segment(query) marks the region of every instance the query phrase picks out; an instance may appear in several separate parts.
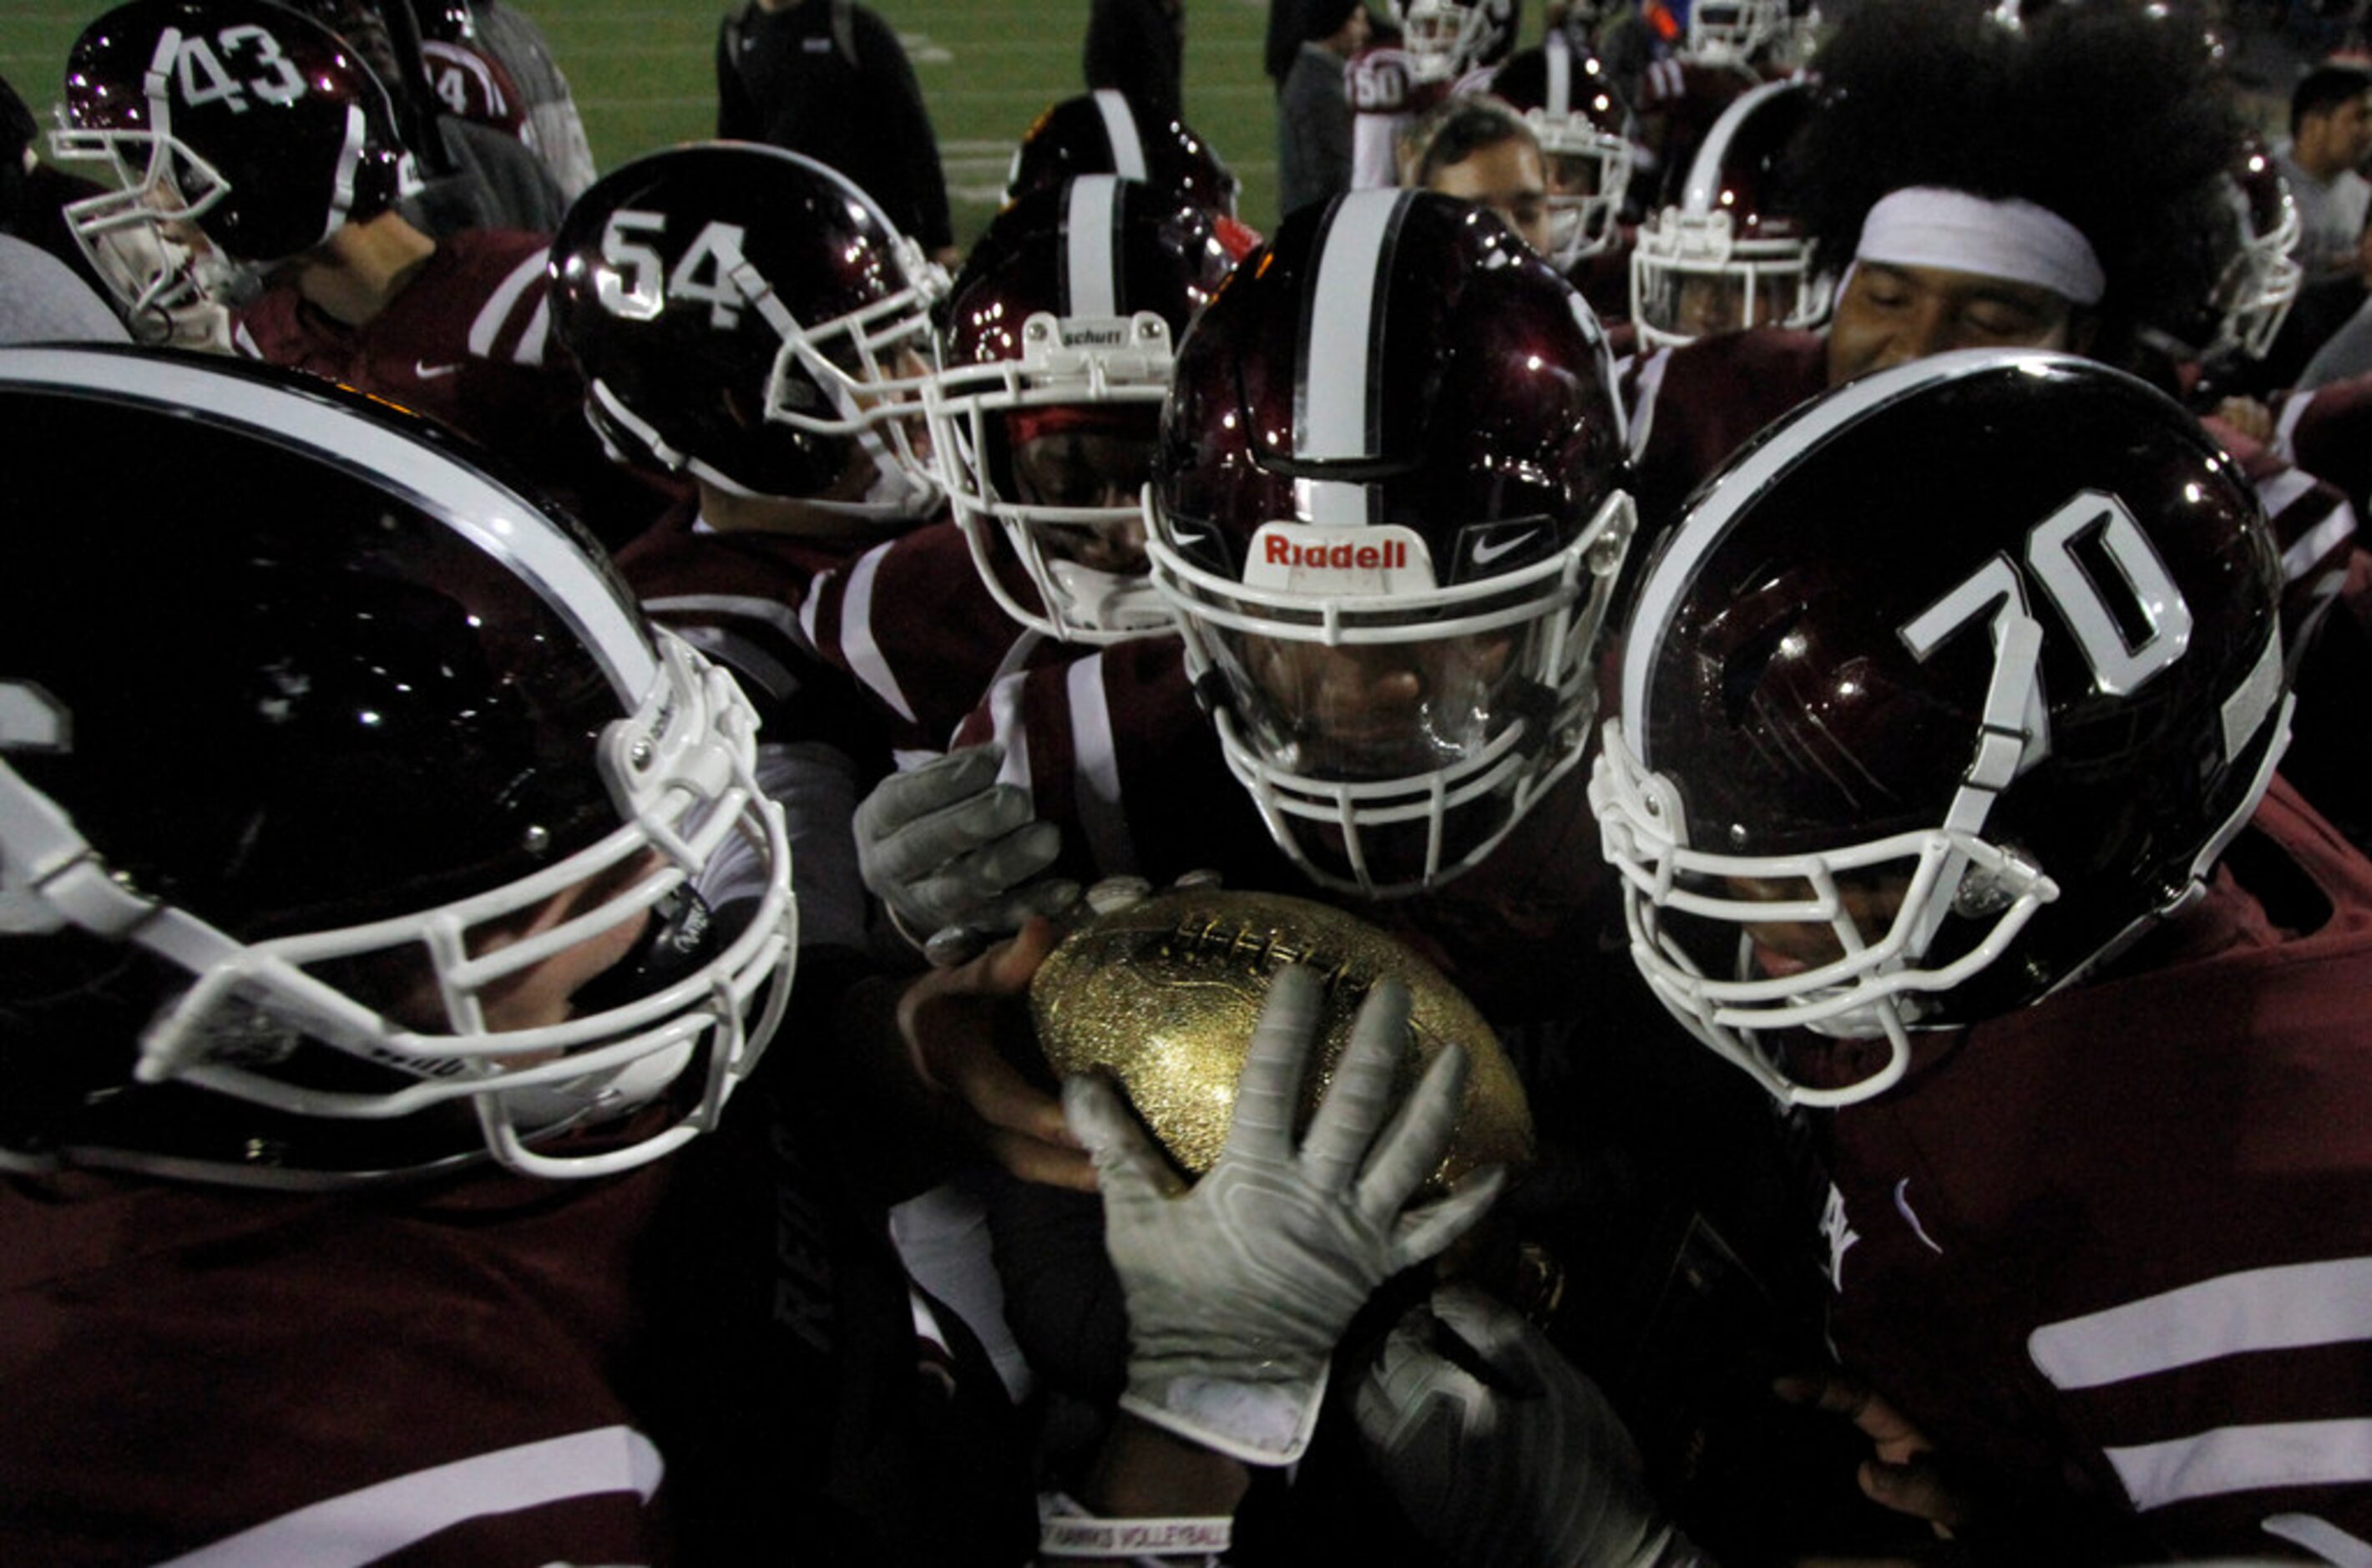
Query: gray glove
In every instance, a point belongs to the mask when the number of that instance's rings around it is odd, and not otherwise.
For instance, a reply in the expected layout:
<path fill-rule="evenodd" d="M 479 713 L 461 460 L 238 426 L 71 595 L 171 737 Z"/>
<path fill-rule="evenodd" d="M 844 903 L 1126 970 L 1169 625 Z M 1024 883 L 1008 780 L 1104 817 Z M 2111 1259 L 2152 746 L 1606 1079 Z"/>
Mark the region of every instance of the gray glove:
<path fill-rule="evenodd" d="M 1405 1204 L 1441 1159 L 1461 1104 L 1467 1069 L 1466 1052 L 1453 1046 L 1438 1055 L 1386 1127 L 1394 1072 L 1407 1045 L 1408 992 L 1390 981 L 1367 997 L 1327 1093 L 1297 1149 L 1292 1132 L 1307 1057 L 1319 1029 L 1322 992 L 1318 972 L 1299 966 L 1278 972 L 1251 1040 L 1225 1145 L 1211 1170 L 1188 1191 L 1138 1127 L 1114 1087 L 1103 1078 L 1074 1077 L 1064 1084 L 1064 1113 L 1099 1167 L 1108 1248 L 1123 1287 L 1132 1335 L 1124 1409 L 1201 1445 L 1255 1465 L 1285 1465 L 1303 1453 L 1316 1422 L 1332 1350 L 1349 1321 L 1382 1281 L 1442 1249 L 1480 1218 L 1497 1194 L 1503 1172 L 1494 1167 L 1471 1176 L 1448 1197 L 1403 1214 Z"/>
<path fill-rule="evenodd" d="M 1400 1320 L 1355 1392 L 1355 1414 L 1364 1446 L 1426 1539 L 1459 1568 L 1681 1568 L 1707 1562 L 1662 1516 L 1646 1490 L 1635 1445 L 1598 1388 L 1518 1313 L 1472 1286 L 1450 1283 Z"/>
<path fill-rule="evenodd" d="M 857 807 L 855 819 L 859 870 L 866 888 L 883 901 L 902 931 L 937 962 L 960 962 L 992 935 L 1016 931 L 1030 914 L 1061 914 L 1077 901 L 1077 884 L 1061 879 L 1031 880 L 1054 861 L 1062 843 L 1057 826 L 1035 819 L 1027 790 L 996 781 L 1002 756 L 993 744 L 954 750 L 919 768 L 886 778 Z"/>

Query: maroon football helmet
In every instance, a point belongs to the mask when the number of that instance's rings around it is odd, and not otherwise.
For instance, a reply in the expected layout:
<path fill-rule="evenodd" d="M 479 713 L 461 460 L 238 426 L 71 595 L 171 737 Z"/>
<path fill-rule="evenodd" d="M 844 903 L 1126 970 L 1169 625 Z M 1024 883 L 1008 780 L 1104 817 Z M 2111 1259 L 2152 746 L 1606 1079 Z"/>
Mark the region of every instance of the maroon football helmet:
<path fill-rule="evenodd" d="M 134 318 L 162 314 L 198 299 L 233 295 L 251 279 L 251 269 L 319 246 L 344 224 L 375 216 L 418 186 L 387 92 L 369 68 L 340 38 L 300 14 L 263 0 L 137 0 L 109 12 L 84 30 L 69 54 L 63 111 L 67 127 L 52 134 L 52 154 L 62 160 L 109 164 L 120 189 L 69 204 L 64 213 L 76 234 Z M 105 236 L 134 227 L 153 232 L 155 264 L 129 279 L 100 250 Z"/>
<path fill-rule="evenodd" d="M 2252 488 L 2181 408 L 2139 381 L 2088 360 L 2030 351 L 1971 350 L 1936 356 L 1860 379 L 1801 409 L 1753 443 L 1698 493 L 1641 584 L 1621 663 L 1620 717 L 1609 723 L 1590 790 L 1608 858 L 1622 874 L 1634 959 L 1663 1000 L 1702 1040 L 1787 1100 L 1836 1105 L 1883 1091 L 1909 1062 L 1908 1028 L 1961 1026 L 2025 1005 L 2078 978 L 2191 899 L 2262 793 L 2288 731 L 2276 613 L 2280 566 Z M 1808 1087 L 1760 1031 L 1796 1028 L 1889 1040 L 1888 1064 L 1851 1084 Z"/>
<path fill-rule="evenodd" d="M 1633 169 L 1634 148 L 1625 134 L 1627 112 L 1605 66 L 1596 56 L 1576 48 L 1564 31 L 1552 29 L 1541 45 L 1516 53 L 1491 77 L 1490 91 L 1523 114 L 1540 143 L 1548 178 L 1552 260 L 1563 269 L 1607 249 L 1613 240 Z"/>
<path fill-rule="evenodd" d="M 1081 175 L 1110 174 L 1145 181 L 1194 204 L 1234 217 L 1240 184 L 1203 139 L 1180 122 L 1142 122 L 1122 94 L 1113 89 L 1099 89 L 1052 104 L 1027 131 L 1016 151 L 1004 196 L 1008 204 L 1035 191 L 1054 188 Z"/>
<path fill-rule="evenodd" d="M 1633 317 L 1643 343 L 1669 347 L 1712 332 L 1758 325 L 1812 328 L 1825 321 L 1832 303 L 1831 280 L 1814 271 L 1812 242 L 1793 198 L 1784 157 L 1791 142 L 1817 106 L 1813 85 L 1800 79 L 1764 84 L 1743 94 L 1723 110 L 1667 202 L 1639 226 L 1632 260 Z"/>
<path fill-rule="evenodd" d="M 1180 618 L 1189 670 L 1214 715 L 1227 757 L 1281 844 L 1320 885 L 1378 897 L 1443 883 L 1480 861 L 1582 753 L 1596 708 L 1591 653 L 1633 525 L 1623 464 L 1624 427 L 1599 323 L 1569 283 L 1484 211 L 1436 193 L 1377 189 L 1290 215 L 1273 244 L 1244 263 L 1182 345 L 1156 463 L 1147 540 L 1156 581 Z"/>
<path fill-rule="evenodd" d="M 998 215 L 972 249 L 945 308 L 938 371 L 924 387 L 935 463 L 985 583 L 1009 614 L 1043 635 L 1099 643 L 1169 628 L 1170 616 L 1143 574 L 1141 496 L 1177 343 L 1233 267 L 1209 214 L 1140 181 L 1090 175 L 1022 198 Z M 1017 563 L 1036 599 L 1017 593 L 1001 569 Z"/>
<path fill-rule="evenodd" d="M 615 456 L 695 476 L 733 494 L 799 497 L 817 508 L 889 523 L 916 521 L 937 509 L 936 476 L 907 429 L 919 424 L 931 304 L 944 293 L 945 277 L 853 182 L 820 163 L 783 149 L 741 143 L 704 143 L 661 150 L 611 170 L 575 203 L 552 244 L 553 327 L 587 379 L 587 415 Z M 856 467 L 859 449 L 871 461 L 874 482 L 863 498 L 825 499 Z"/>

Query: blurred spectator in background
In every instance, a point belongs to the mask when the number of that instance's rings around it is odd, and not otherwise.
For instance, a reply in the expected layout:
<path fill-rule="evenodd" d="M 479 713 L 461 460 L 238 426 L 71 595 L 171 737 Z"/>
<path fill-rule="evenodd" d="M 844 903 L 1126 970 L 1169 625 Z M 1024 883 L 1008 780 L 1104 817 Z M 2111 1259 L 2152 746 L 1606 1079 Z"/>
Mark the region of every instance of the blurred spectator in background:
<path fill-rule="evenodd" d="M 533 146 L 566 199 L 572 202 L 597 178 L 597 168 L 571 89 L 539 27 L 520 10 L 494 0 L 476 0 L 470 6 L 476 26 L 476 41 L 497 59 L 521 94 Z M 415 0 L 424 6 L 437 0 Z"/>
<path fill-rule="evenodd" d="M 1140 118 L 1157 122 L 1182 119 L 1182 63 L 1185 34 L 1184 0 L 1092 0 L 1084 48 L 1084 74 L 1087 88 L 1112 88 L 1123 93 Z"/>
<path fill-rule="evenodd" d="M 957 260 L 945 181 L 933 127 L 908 58 L 890 27 L 870 8 L 849 0 L 746 0 L 721 26 L 716 54 L 719 138 L 770 144 L 813 157 L 854 180 L 881 206 L 895 226 L 946 265 Z"/>
<path fill-rule="evenodd" d="M 2372 186 L 2355 169 L 2372 151 L 2372 74 L 2353 65 L 2325 64 L 2308 72 L 2293 91 L 2290 109 L 2290 143 L 2276 157 L 2300 211 L 2302 232 L 2298 254 L 2308 285 L 2354 273 L 2356 244 L 2372 196 Z"/>
<path fill-rule="evenodd" d="M 1349 189 L 1352 171 L 1352 115 L 1345 87 L 1344 66 L 1366 43 L 1371 30 L 1365 0 L 1300 0 L 1295 7 L 1302 39 L 1287 72 L 1282 76 L 1277 124 L 1279 216 Z"/>

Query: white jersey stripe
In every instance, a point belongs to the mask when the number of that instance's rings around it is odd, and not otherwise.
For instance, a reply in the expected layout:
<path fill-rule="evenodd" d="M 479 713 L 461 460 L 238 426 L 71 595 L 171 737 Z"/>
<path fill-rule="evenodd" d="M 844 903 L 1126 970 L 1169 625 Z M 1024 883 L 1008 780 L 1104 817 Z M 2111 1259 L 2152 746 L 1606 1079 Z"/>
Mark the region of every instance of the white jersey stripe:
<path fill-rule="evenodd" d="M 2372 1420 L 2357 1419 L 2226 1427 L 2150 1445 L 2105 1449 L 2137 1511 L 2146 1511 L 2200 1498 L 2268 1488 L 2372 1483 Z"/>
<path fill-rule="evenodd" d="M 2315 1516 L 2290 1514 L 2269 1516 L 2261 1525 L 2265 1533 L 2296 1544 L 2339 1568 L 2372 1568 L 2372 1545 Z"/>
<path fill-rule="evenodd" d="M 1135 873 L 1138 865 L 1122 802 L 1115 737 L 1105 682 L 1105 660 L 1100 655 L 1074 661 L 1065 673 L 1066 698 L 1071 718 L 1076 812 L 1099 869 L 1107 875 Z"/>
<path fill-rule="evenodd" d="M 1122 95 L 1115 89 L 1098 89 L 1094 94 L 1095 104 L 1102 119 L 1114 160 L 1114 172 L 1119 178 L 1141 180 L 1148 179 L 1146 156 L 1134 115 Z"/>
<path fill-rule="evenodd" d="M 260 1568 L 299 1562 L 310 1568 L 360 1568 L 475 1517 L 509 1513 L 581 1497 L 631 1492 L 648 1502 L 665 1469 L 659 1453 L 645 1436 L 625 1426 L 610 1426 L 484 1454 L 406 1475 L 298 1510 L 173 1560 L 161 1568 Z"/>
<path fill-rule="evenodd" d="M 2029 1353 L 2039 1369 L 2061 1389 L 2079 1389 L 2162 1373 L 2228 1354 L 2372 1340 L 2372 1258 L 2351 1259 L 2273 1267 L 2223 1275 L 2078 1318 L 2042 1326 L 2029 1335 Z"/>
<path fill-rule="evenodd" d="M 841 633 L 843 652 L 854 674 L 909 723 L 917 722 L 914 710 L 906 698 L 876 637 L 870 604 L 876 577 L 888 546 L 878 546 L 861 555 L 849 570 L 847 588 L 843 600 Z"/>
<path fill-rule="evenodd" d="M 473 322 L 468 339 L 469 351 L 479 358 L 492 358 L 495 342 L 522 295 L 543 275 L 548 257 L 541 252 L 524 259 L 490 296 Z"/>
<path fill-rule="evenodd" d="M 514 361 L 523 366 L 540 367 L 543 365 L 550 331 L 550 293 L 547 289 L 539 297 L 534 310 L 513 354 Z"/>
<path fill-rule="evenodd" d="M 2275 516 L 2314 487 L 2317 482 L 2313 476 L 2293 467 L 2284 469 L 2255 483 L 2254 487 L 2268 516 Z"/>
<path fill-rule="evenodd" d="M 1067 313 L 1074 317 L 1105 320 L 1121 315 L 1116 231 L 1119 182 L 1115 177 L 1099 176 L 1078 179 L 1070 185 L 1064 222 L 1066 251 Z"/>
<path fill-rule="evenodd" d="M 2295 462 L 2295 436 L 2296 429 L 2314 401 L 2314 393 L 2306 391 L 2295 391 L 2285 401 L 2276 417 L 2274 430 L 2269 445 L 2272 450 L 2285 460 Z"/>
<path fill-rule="evenodd" d="M 2281 564 L 2285 582 L 2296 582 L 2334 552 L 2356 531 L 2357 522 L 2352 505 L 2343 502 L 2320 523 L 2294 541 L 2284 553 Z"/>

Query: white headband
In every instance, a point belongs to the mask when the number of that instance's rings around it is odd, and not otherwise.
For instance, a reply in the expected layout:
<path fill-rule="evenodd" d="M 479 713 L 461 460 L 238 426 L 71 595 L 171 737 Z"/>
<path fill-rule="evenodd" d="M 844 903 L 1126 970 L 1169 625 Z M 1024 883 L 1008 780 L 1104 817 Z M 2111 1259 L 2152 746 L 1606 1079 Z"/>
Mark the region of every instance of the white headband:
<path fill-rule="evenodd" d="M 2105 275 L 2092 246 L 2074 225 L 2045 208 L 2021 199 L 1994 200 L 1945 188 L 1919 187 L 1894 191 L 1873 205 L 1863 226 L 1855 259 L 1896 265 L 1937 267 L 2048 288 L 2078 307 L 2099 304 L 2105 290 Z"/>

